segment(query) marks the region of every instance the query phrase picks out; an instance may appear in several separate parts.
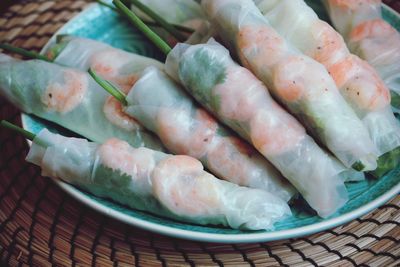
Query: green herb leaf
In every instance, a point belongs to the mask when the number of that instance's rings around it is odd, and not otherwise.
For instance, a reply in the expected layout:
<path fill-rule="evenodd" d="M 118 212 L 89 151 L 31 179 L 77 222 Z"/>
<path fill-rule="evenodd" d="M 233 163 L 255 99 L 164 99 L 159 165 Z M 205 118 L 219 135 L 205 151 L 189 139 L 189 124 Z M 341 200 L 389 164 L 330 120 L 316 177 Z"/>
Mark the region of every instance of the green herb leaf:
<path fill-rule="evenodd" d="M 400 109 L 400 95 L 393 91 L 391 91 L 391 105 L 396 108 L 399 109 Z"/>
<path fill-rule="evenodd" d="M 179 66 L 179 72 L 184 84 L 188 87 L 198 101 L 209 106 L 209 109 L 213 109 L 218 110 L 220 106 L 220 98 L 213 96 L 212 91 L 216 85 L 224 83 L 226 78 L 225 67 L 223 63 L 222 63 L 208 51 L 204 48 L 200 48 L 194 53 L 192 57 L 184 58 Z"/>
<path fill-rule="evenodd" d="M 385 175 L 386 173 L 395 168 L 400 164 L 400 147 L 397 147 L 397 148 L 391 151 L 390 151 L 379 157 L 378 162 L 378 168 L 370 173 L 377 178 L 379 178 Z"/>
<path fill-rule="evenodd" d="M 365 165 L 359 161 L 358 161 L 352 165 L 352 168 L 357 171 L 363 171 L 365 167 Z"/>

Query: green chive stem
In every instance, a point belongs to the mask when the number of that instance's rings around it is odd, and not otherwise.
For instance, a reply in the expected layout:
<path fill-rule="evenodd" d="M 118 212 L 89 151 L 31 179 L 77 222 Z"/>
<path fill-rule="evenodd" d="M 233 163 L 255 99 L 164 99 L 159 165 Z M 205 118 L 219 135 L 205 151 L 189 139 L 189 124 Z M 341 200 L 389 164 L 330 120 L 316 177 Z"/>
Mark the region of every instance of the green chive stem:
<path fill-rule="evenodd" d="M 31 132 L 27 131 L 22 128 L 15 125 L 5 120 L 1 120 L 0 125 L 2 127 L 9 129 L 18 133 L 22 135 L 26 138 L 32 141 L 35 137 L 36 135 Z"/>
<path fill-rule="evenodd" d="M 128 104 L 126 99 L 126 95 L 121 91 L 114 85 L 113 84 L 97 75 L 95 71 L 90 68 L 89 68 L 88 72 L 93 78 L 100 86 L 114 97 L 122 104 L 125 106 Z"/>
<path fill-rule="evenodd" d="M 36 52 L 26 50 L 9 44 L 1 43 L 0 44 L 0 48 L 5 50 L 8 51 L 24 56 L 32 59 L 36 59 L 52 62 L 49 58 Z"/>
<path fill-rule="evenodd" d="M 129 0 L 132 4 L 138 8 L 147 15 L 155 21 L 159 23 L 163 28 L 164 29 L 177 39 L 178 41 L 183 42 L 188 38 L 184 35 L 172 25 L 155 12 L 151 9 L 142 3 L 138 0 Z"/>
<path fill-rule="evenodd" d="M 170 24 L 175 28 L 178 30 L 189 33 L 193 33 L 195 30 L 191 28 L 184 26 L 176 24 Z M 116 12 L 119 12 L 119 10 L 115 7 L 101 0 L 96 0 L 96 2 L 111 9 Z M 145 20 L 143 20 L 146 24 L 155 27 L 162 27 L 162 25 L 155 21 Z"/>
<path fill-rule="evenodd" d="M 115 12 L 119 12 L 119 10 L 115 7 L 110 4 L 107 3 L 101 0 L 96 0 L 97 4 L 98 2 L 99 4 L 109 8 L 115 11 Z"/>
<path fill-rule="evenodd" d="M 128 8 L 119 0 L 113 0 L 114 5 L 127 17 L 132 24 L 136 27 L 145 35 L 166 55 L 168 55 L 171 50 L 172 50 L 170 46 L 155 33 L 133 12 Z"/>

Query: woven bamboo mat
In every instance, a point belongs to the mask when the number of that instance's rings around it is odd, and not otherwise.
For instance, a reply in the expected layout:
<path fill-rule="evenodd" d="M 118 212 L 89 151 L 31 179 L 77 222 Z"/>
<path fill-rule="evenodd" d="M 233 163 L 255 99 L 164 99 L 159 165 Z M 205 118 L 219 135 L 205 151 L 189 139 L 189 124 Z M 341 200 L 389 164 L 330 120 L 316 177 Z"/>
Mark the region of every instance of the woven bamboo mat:
<path fill-rule="evenodd" d="M 255 244 L 230 245 L 192 242 L 162 236 L 120 223 L 98 213 L 84 206 L 66 194 L 49 179 L 41 177 L 39 169 L 25 163 L 24 158 L 27 152 L 27 146 L 24 139 L 7 131 L 0 131 L 0 265 L 17 266 L 23 265 L 40 266 L 56 265 L 57 266 L 84 265 L 101 266 L 219 266 L 348 266 L 400 266 L 400 196 L 396 197 L 386 204 L 369 214 L 340 227 L 303 238 Z M 78 0 L 52 1 L 21 1 L 8 8 L 5 13 L 0 14 L 0 42 L 8 42 L 21 47 L 38 51 L 59 28 L 87 5 L 87 1 Z M 7 119 L 15 123 L 20 124 L 19 112 L 2 98 L 0 98 L 0 119 Z M 395 0 L 388 3 L 400 10 L 400 1 Z"/>

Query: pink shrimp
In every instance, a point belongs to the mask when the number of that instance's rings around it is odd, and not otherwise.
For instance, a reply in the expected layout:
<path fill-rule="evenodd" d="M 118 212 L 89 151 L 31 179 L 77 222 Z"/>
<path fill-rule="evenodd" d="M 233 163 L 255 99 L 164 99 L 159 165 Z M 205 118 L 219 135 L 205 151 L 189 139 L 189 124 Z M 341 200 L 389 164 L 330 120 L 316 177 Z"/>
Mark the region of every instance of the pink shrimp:
<path fill-rule="evenodd" d="M 282 63 L 277 65 L 275 69 L 274 82 L 275 87 L 280 98 L 288 102 L 295 102 L 301 99 L 307 91 L 306 84 L 306 77 L 304 77 L 305 67 L 306 63 L 303 57 L 292 56 L 288 58 Z"/>
<path fill-rule="evenodd" d="M 50 110 L 53 110 L 61 113 L 65 113 L 70 111 L 77 107 L 83 100 L 85 96 L 88 86 L 88 81 L 87 76 L 83 73 L 78 71 L 72 70 L 65 70 L 63 73 L 63 83 L 56 82 L 49 85 L 44 93 L 41 98 L 42 103 Z"/>
<path fill-rule="evenodd" d="M 251 140 L 254 146 L 264 155 L 279 155 L 292 150 L 306 135 L 305 130 L 298 121 L 291 116 L 277 104 L 274 101 L 269 109 L 262 109 L 257 112 L 256 116 L 253 117 L 250 122 L 250 128 Z"/>
<path fill-rule="evenodd" d="M 127 142 L 114 138 L 108 140 L 103 144 L 99 148 L 98 152 L 100 157 L 101 164 L 111 169 L 128 175 L 132 177 L 132 179 L 146 179 L 154 168 L 155 164 L 153 156 L 152 151 L 144 148 L 134 149 Z"/>
<path fill-rule="evenodd" d="M 310 51 L 305 53 L 309 55 L 314 59 L 322 64 L 328 68 L 333 64 L 345 57 L 350 53 L 341 35 L 333 29 L 330 25 L 323 21 L 317 20 L 313 25 L 312 29 L 311 29 L 316 45 L 312 47 Z"/>
<path fill-rule="evenodd" d="M 171 211 L 178 215 L 184 215 L 190 217 L 195 217 L 199 215 L 211 215 L 219 213 L 218 205 L 219 201 L 219 195 L 215 186 L 213 176 L 205 172 L 201 163 L 197 160 L 188 156 L 180 155 L 182 156 L 172 156 L 163 160 L 158 164 L 153 172 L 153 191 L 157 199 Z"/>
<path fill-rule="evenodd" d="M 220 97 L 220 104 L 219 111 L 221 115 L 228 119 L 232 119 L 242 121 L 247 121 L 254 113 L 257 107 L 261 107 L 264 103 L 262 99 L 267 90 L 263 84 L 247 69 L 236 66 L 230 67 L 226 70 L 226 78 L 224 84 L 218 84 L 215 89 L 215 94 Z"/>
<path fill-rule="evenodd" d="M 177 154 L 183 154 L 192 156 L 198 159 L 205 155 L 216 133 L 218 125 L 215 119 L 205 111 L 201 109 L 198 109 L 194 119 L 189 115 L 187 110 L 180 110 L 169 108 L 171 109 L 161 109 L 156 118 L 160 138 L 166 146 Z"/>
<path fill-rule="evenodd" d="M 360 8 L 360 6 L 367 4 L 379 4 L 383 1 L 379 0 L 329 0 L 329 3 L 333 5 L 333 6 L 337 6 L 345 9 L 356 10 L 356 9 Z"/>
<path fill-rule="evenodd" d="M 275 91 L 276 95 L 284 101 L 289 103 L 291 102 L 295 103 L 301 100 L 313 101 L 317 101 L 320 97 L 328 95 L 333 96 L 339 96 L 337 88 L 333 80 L 329 75 L 327 70 L 320 64 L 310 58 L 302 55 L 290 56 L 281 61 L 274 67 L 273 74 L 273 81 L 274 87 L 271 88 Z"/>
<path fill-rule="evenodd" d="M 390 95 L 389 91 L 374 69 L 366 62 L 354 55 L 350 55 L 330 68 L 329 71 L 335 82 L 338 87 L 346 97 L 351 99 L 351 103 L 357 103 L 357 109 L 372 110 L 378 110 L 387 106 L 390 104 Z"/>
<path fill-rule="evenodd" d="M 252 157 L 257 155 L 257 152 L 249 145 L 247 143 L 236 137 L 220 137 L 215 140 L 216 145 L 211 149 L 207 155 L 207 159 L 208 167 L 211 171 L 215 171 L 217 173 L 224 173 L 225 177 L 230 181 L 236 184 L 244 186 L 248 186 L 253 177 L 251 176 L 260 176 L 260 173 L 254 173 L 254 169 L 259 170 L 259 168 L 254 168 L 254 161 Z"/>
<path fill-rule="evenodd" d="M 94 54 L 90 60 L 91 64 L 91 68 L 104 78 L 115 83 L 124 91 L 130 90 L 135 83 L 138 79 L 138 74 L 121 74 L 120 72 L 122 67 L 130 62 L 129 58 L 119 51 L 112 49 L 107 49 L 100 52 Z"/>
<path fill-rule="evenodd" d="M 263 25 L 258 27 L 253 25 L 249 26 L 243 26 L 237 34 L 237 41 L 240 52 L 239 55 L 241 61 L 243 65 L 252 70 L 252 65 L 254 65 L 254 69 L 264 68 L 262 66 L 271 66 L 278 62 L 287 52 L 286 44 L 283 38 L 277 34 L 275 30 L 269 27 Z M 252 57 L 251 63 L 250 65 L 249 57 Z"/>
<path fill-rule="evenodd" d="M 400 34 L 390 25 L 386 22 L 380 19 L 376 19 L 359 24 L 350 32 L 349 46 L 357 49 L 364 59 L 365 59 L 373 65 L 377 67 L 386 65 L 397 64 L 400 59 Z"/>
<path fill-rule="evenodd" d="M 396 30 L 389 24 L 383 20 L 381 19 L 373 19 L 375 20 L 366 21 L 360 24 L 353 28 L 350 34 L 350 41 L 353 42 L 357 42 L 367 38 L 371 38 L 389 36 L 393 34 L 396 34 Z"/>
<path fill-rule="evenodd" d="M 143 129 L 143 128 L 139 122 L 132 117 L 127 115 L 123 110 L 122 104 L 112 96 L 109 96 L 105 102 L 103 108 L 103 110 L 104 114 L 109 121 L 113 124 L 124 130 L 131 131 Z"/>

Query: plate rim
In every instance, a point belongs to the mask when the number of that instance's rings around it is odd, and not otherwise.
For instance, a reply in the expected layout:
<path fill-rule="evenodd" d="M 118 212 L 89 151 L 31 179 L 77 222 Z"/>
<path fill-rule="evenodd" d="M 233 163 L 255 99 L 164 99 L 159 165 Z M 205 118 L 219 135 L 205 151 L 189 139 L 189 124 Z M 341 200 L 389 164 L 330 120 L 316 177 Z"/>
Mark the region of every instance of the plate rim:
<path fill-rule="evenodd" d="M 167 236 L 189 240 L 205 242 L 224 243 L 252 243 L 273 241 L 291 238 L 296 238 L 312 234 L 336 227 L 346 223 L 366 214 L 384 204 L 392 198 L 400 193 L 400 182 L 395 185 L 389 190 L 382 195 L 362 206 L 356 209 L 334 218 L 304 226 L 298 227 L 292 229 L 263 232 L 231 234 L 210 233 L 179 229 L 171 226 L 167 226 L 157 223 L 147 221 L 124 213 L 106 206 L 91 198 L 79 189 L 67 183 L 57 179 L 49 178 L 64 191 L 85 205 L 105 215 L 118 220 L 129 225 Z M 93 9 L 98 8 L 103 8 L 97 3 L 91 3 L 82 10 L 82 11 L 72 18 L 58 30 L 52 36 L 42 49 L 41 54 L 53 42 L 58 34 L 62 33 L 77 19 L 84 16 Z M 24 129 L 28 129 L 27 122 L 27 114 L 21 112 L 21 122 Z M 400 19 L 400 14 L 390 7 L 385 4 L 382 6 L 395 15 Z M 27 139 L 29 147 L 32 143 Z"/>

